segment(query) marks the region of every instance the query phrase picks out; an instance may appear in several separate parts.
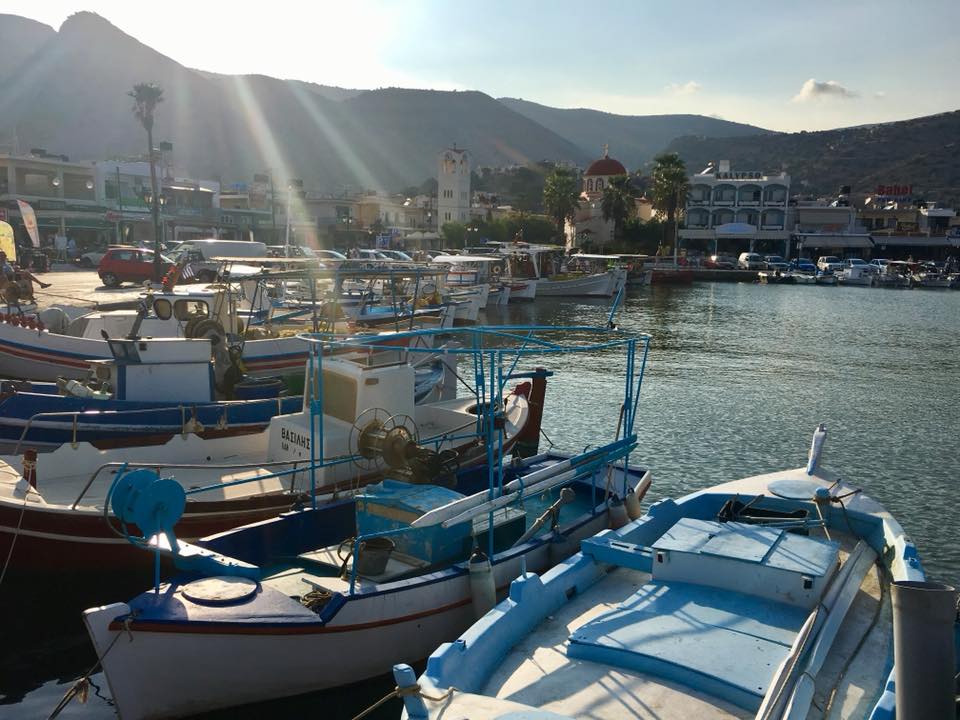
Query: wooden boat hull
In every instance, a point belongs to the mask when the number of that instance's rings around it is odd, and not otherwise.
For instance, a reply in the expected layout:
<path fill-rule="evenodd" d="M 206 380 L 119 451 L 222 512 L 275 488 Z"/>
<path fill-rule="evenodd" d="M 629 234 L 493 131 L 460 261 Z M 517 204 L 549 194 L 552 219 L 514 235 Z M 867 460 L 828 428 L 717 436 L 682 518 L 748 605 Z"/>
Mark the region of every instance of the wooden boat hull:
<path fill-rule="evenodd" d="M 137 719 L 184 716 L 207 710 L 337 687 L 380 675 L 399 657 L 414 661 L 424 658 L 436 643 L 455 636 L 477 618 L 471 603 L 470 576 L 463 563 L 406 580 L 378 585 L 376 590 L 337 596 L 318 612 L 290 610 L 291 614 L 271 613 L 273 588 L 265 587 L 245 621 L 237 622 L 211 608 L 210 623 L 191 609 L 189 616 L 155 604 L 152 593 L 144 593 L 129 604 L 115 604 L 86 611 L 83 617 L 98 653 L 102 654 L 118 632 L 133 632 L 133 643 L 116 643 L 103 663 L 110 687 L 122 717 Z M 609 525 L 606 507 L 602 504 L 562 526 L 563 542 L 549 534 L 496 555 L 493 565 L 494 582 L 500 598 L 523 568 L 546 570 L 575 552 L 581 540 Z M 324 663 L 322 668 L 302 661 L 304 657 L 337 657 L 337 663 Z M 176 594 L 176 585 L 163 590 L 159 599 Z M 135 610 L 133 620 L 125 620 Z"/>

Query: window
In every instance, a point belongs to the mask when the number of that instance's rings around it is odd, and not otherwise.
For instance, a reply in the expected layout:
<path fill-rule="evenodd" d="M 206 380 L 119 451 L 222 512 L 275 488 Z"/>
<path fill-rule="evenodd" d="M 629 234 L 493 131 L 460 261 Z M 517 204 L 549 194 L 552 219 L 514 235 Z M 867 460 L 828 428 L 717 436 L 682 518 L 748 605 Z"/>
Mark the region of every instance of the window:
<path fill-rule="evenodd" d="M 587 191 L 589 192 L 593 192 L 594 188 L 594 184 L 592 179 L 591 179 L 587 181 Z"/>
<path fill-rule="evenodd" d="M 209 314 L 209 309 L 207 303 L 200 301 L 185 300 L 177 300 L 174 305 L 174 315 L 178 321 L 188 320 L 197 316 L 207 317 Z"/>
<path fill-rule="evenodd" d="M 120 261 L 132 261 L 136 259 L 136 252 L 133 250 L 117 250 L 110 254 L 110 259 Z"/>
<path fill-rule="evenodd" d="M 599 178 L 596 180 L 596 184 L 595 188 L 597 192 L 599 192 L 603 190 L 604 186 L 604 181 Z"/>
<path fill-rule="evenodd" d="M 155 315 L 161 320 L 169 320 L 172 316 L 173 308 L 169 300 L 161 298 L 154 301 L 153 308 Z"/>

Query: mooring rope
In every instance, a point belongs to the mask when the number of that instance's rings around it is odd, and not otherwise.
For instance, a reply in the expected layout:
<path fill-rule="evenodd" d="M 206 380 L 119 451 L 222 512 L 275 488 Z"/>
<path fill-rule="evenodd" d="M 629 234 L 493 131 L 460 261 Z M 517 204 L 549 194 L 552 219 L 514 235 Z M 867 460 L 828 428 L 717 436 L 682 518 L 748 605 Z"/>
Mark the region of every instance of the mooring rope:
<path fill-rule="evenodd" d="M 92 683 L 97 690 L 96 694 L 101 697 L 98 686 L 91 682 L 90 678 L 101 666 L 103 660 L 113 648 L 124 633 L 128 635 L 130 642 L 134 641 L 130 628 L 130 624 L 134 617 L 134 613 L 132 612 L 122 620 L 123 632 L 118 632 L 102 655 L 100 655 L 88 671 L 69 688 L 49 716 L 47 720 L 54 720 L 67 706 L 74 698 L 79 696 L 82 702 L 86 701 L 88 689 Z"/>
<path fill-rule="evenodd" d="M 392 691 L 364 710 L 359 714 L 353 717 L 352 720 L 361 720 L 368 715 L 391 699 L 417 695 L 432 702 L 444 702 L 456 689 L 452 687 L 448 688 L 443 694 L 437 697 L 428 695 L 421 691 L 419 684 L 414 685 L 402 688 L 398 686 Z"/>
<path fill-rule="evenodd" d="M 36 492 L 32 487 L 28 487 L 24 497 L 19 515 L 16 529 L 11 539 L 8 551 L 0 576 L 0 585 L 1 587 L 12 558 L 13 551 L 20 533 L 27 503 L 30 492 Z"/>

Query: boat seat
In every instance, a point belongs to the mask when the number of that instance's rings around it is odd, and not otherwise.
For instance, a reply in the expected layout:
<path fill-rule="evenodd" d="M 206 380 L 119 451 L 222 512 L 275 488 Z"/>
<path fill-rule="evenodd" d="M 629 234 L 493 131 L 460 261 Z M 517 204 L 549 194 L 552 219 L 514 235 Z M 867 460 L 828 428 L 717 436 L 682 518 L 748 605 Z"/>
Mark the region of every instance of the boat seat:
<path fill-rule="evenodd" d="M 788 653 L 796 636 L 809 614 L 807 609 L 737 592 L 689 583 L 652 581 L 614 609 L 602 614 L 579 628 L 569 637 L 567 655 L 572 658 L 616 666 L 628 670 L 653 675 L 703 691 L 751 711 L 759 708 L 774 674 Z"/>
<path fill-rule="evenodd" d="M 385 571 L 376 575 L 362 575 L 363 578 L 377 583 L 385 582 L 419 572 L 428 567 L 429 563 L 421 559 L 394 550 L 390 554 Z M 307 563 L 322 569 L 325 575 L 339 575 L 343 563 L 338 554 L 339 544 L 317 550 L 298 554 L 297 559 L 303 563 Z M 352 566 L 352 562 L 348 565 L 348 569 Z"/>

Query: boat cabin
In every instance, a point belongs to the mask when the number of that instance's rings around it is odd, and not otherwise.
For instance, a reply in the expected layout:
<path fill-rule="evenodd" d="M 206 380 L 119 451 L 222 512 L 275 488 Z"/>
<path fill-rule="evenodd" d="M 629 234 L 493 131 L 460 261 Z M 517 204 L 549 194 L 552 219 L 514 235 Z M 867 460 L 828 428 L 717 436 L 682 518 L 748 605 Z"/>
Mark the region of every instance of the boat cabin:
<path fill-rule="evenodd" d="M 88 313 L 72 321 L 63 332 L 66 336 L 101 339 L 105 332 L 110 338 L 127 337 L 135 327 L 138 316 L 143 316 L 136 334 L 141 337 L 176 338 L 191 338 L 203 336 L 214 330 L 220 333 L 239 333 L 241 329 L 232 292 L 226 286 L 216 286 L 211 288 L 197 289 L 175 289 L 170 292 L 147 292 L 140 297 L 140 308 L 132 308 Z"/>
<path fill-rule="evenodd" d="M 146 339 L 111 339 L 107 341 L 114 358 L 107 360 L 91 360 L 91 381 L 86 384 L 75 383 L 66 387 L 68 394 L 91 396 L 105 395 L 117 400 L 142 401 L 184 402 L 194 404 L 216 401 L 213 365 L 211 358 L 211 342 L 207 339 L 150 338 Z"/>

